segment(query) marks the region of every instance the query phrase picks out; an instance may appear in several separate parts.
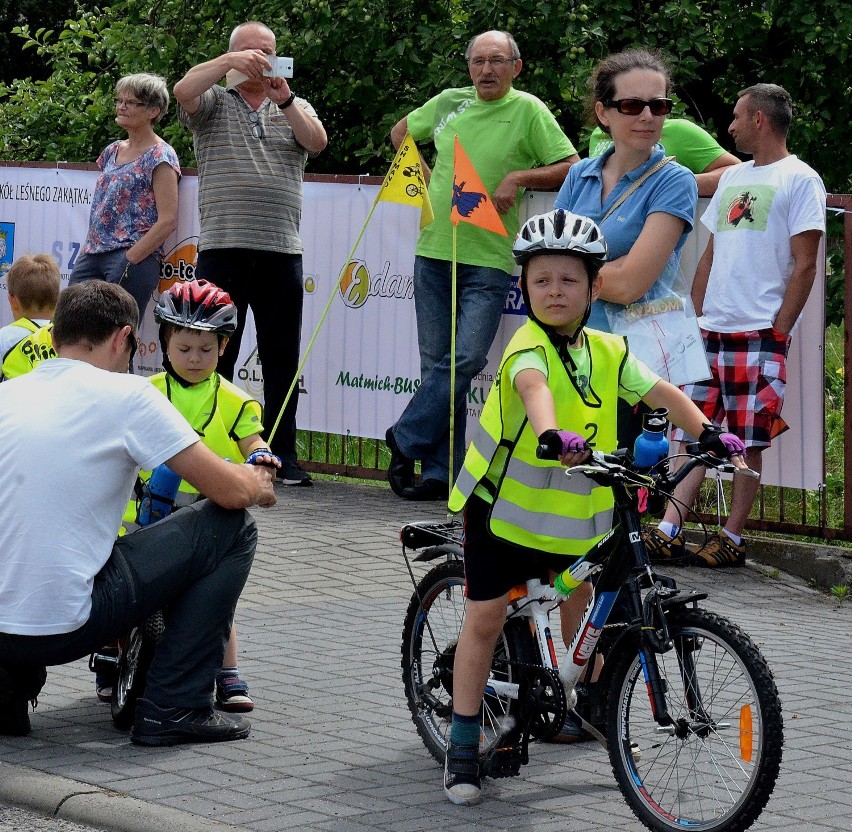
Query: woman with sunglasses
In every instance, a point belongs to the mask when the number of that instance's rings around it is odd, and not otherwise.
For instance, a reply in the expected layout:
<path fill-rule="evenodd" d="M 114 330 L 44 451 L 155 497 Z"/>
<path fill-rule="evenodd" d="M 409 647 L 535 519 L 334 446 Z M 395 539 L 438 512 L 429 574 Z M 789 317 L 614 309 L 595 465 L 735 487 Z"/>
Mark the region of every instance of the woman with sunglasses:
<path fill-rule="evenodd" d="M 555 207 L 591 218 L 599 226 L 607 242 L 607 261 L 599 271 L 603 279 L 598 299 L 593 304 L 587 327 L 608 332 L 618 332 L 609 319 L 617 320 L 614 312 L 638 301 L 649 301 L 668 294 L 679 272 L 680 251 L 692 227 L 697 204 L 697 183 L 691 171 L 673 161 L 661 164 L 666 157 L 660 141 L 663 124 L 672 107 L 670 74 L 662 59 L 644 50 L 632 50 L 608 56 L 599 62 L 592 75 L 589 108 L 590 121 L 610 136 L 614 144 L 600 156 L 581 160 L 572 166 L 555 202 Z M 618 403 L 618 446 L 631 448 L 642 427 L 638 412 Z M 566 631 L 573 633 L 592 594 L 591 585 L 585 585 L 573 593 L 566 609 Z M 571 743 L 592 739 L 586 732 L 567 721 L 554 741 Z"/>
<path fill-rule="evenodd" d="M 608 261 L 601 270 L 603 284 L 599 299 L 593 306 L 588 327 L 613 332 L 607 310 L 613 311 L 638 301 L 647 301 L 667 294 L 678 274 L 681 248 L 692 229 L 697 203 L 696 179 L 688 169 L 671 160 L 652 173 L 612 211 L 624 194 L 646 173 L 665 159 L 660 139 L 665 118 L 672 110 L 670 73 L 661 58 L 644 50 L 632 50 L 610 55 L 599 62 L 591 78 L 590 121 L 612 137 L 613 146 L 599 157 L 582 160 L 571 167 L 554 206 L 589 217 L 599 225 L 608 243 Z"/>
<path fill-rule="evenodd" d="M 142 73 L 123 77 L 116 83 L 115 94 L 116 124 L 127 133 L 127 138 L 108 144 L 96 162 L 102 172 L 96 183 L 86 241 L 73 267 L 70 283 L 99 279 L 121 284 L 136 300 L 141 318 L 158 283 L 163 244 L 176 227 L 178 210 L 178 184 L 180 169 L 176 151 L 154 133 L 154 125 L 160 121 L 168 109 L 169 95 L 165 80 L 155 75 Z"/>

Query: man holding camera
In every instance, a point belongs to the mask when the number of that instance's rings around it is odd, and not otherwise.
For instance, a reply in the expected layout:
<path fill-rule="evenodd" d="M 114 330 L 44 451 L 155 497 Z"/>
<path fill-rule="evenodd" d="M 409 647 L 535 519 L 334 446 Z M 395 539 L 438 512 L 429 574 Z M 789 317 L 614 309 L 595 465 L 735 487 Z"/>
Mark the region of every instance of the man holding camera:
<path fill-rule="evenodd" d="M 262 22 L 247 22 L 233 29 L 228 52 L 190 69 L 174 88 L 180 121 L 192 130 L 199 175 L 200 242 L 196 277 L 210 280 L 228 292 L 239 310 L 239 325 L 219 362 L 219 371 L 233 379 L 247 310 L 252 308 L 264 381 L 264 430 L 269 437 L 298 367 L 303 296 L 302 245 L 299 236 L 304 168 L 308 157 L 315 156 L 327 146 L 327 133 L 312 106 L 292 92 L 285 74 L 292 74 L 292 63 L 275 57 L 276 37 Z M 295 446 L 297 395 L 292 395 L 271 445 L 283 464 L 277 475 L 287 485 L 311 485 L 311 478 L 297 463 Z M 226 87 L 217 83 L 225 77 Z"/>

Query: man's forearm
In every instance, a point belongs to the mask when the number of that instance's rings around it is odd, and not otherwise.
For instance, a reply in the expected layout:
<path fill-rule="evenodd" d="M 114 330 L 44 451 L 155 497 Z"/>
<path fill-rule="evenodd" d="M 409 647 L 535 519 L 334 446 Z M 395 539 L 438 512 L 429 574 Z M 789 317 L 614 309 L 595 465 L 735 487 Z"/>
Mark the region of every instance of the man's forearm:
<path fill-rule="evenodd" d="M 526 189 L 545 190 L 555 190 L 561 187 L 567 175 L 570 166 L 579 160 L 579 156 L 575 154 L 550 165 L 515 171 L 511 174 L 515 185 Z"/>
<path fill-rule="evenodd" d="M 181 80 L 176 83 L 173 90 L 176 100 L 187 110 L 191 109 L 194 102 L 205 92 L 213 87 L 230 69 L 229 52 L 191 68 Z"/>

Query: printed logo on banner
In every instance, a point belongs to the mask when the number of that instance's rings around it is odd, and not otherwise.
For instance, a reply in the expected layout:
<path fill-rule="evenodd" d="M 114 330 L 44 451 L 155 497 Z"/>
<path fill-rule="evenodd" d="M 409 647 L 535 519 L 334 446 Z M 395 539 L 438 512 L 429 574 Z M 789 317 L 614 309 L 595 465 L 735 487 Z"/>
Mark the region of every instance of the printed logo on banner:
<path fill-rule="evenodd" d="M 411 300 L 414 296 L 412 276 L 405 274 L 390 274 L 391 264 L 389 260 L 384 263 L 382 270 L 371 275 L 367 265 L 364 260 L 352 260 L 342 270 L 340 282 L 340 292 L 345 305 L 354 309 L 361 308 L 370 297 L 394 298 L 401 300 Z"/>
<path fill-rule="evenodd" d="M 236 369 L 236 378 L 245 391 L 262 401 L 263 393 L 263 375 L 256 345 L 243 364 Z"/>
<path fill-rule="evenodd" d="M 14 248 L 15 226 L 14 222 L 0 222 L 0 275 L 5 275 L 9 270 L 14 259 Z"/>
<path fill-rule="evenodd" d="M 513 275 L 510 288 L 504 306 L 503 314 L 510 315 L 517 315 L 526 316 L 527 312 L 519 282 L 520 278 L 518 275 Z"/>
<path fill-rule="evenodd" d="M 197 249 L 198 237 L 194 236 L 185 239 L 176 245 L 170 252 L 166 253 L 161 263 L 158 292 L 161 293 L 165 291 L 178 281 L 188 282 L 195 279 L 195 271 L 197 259 Z"/>

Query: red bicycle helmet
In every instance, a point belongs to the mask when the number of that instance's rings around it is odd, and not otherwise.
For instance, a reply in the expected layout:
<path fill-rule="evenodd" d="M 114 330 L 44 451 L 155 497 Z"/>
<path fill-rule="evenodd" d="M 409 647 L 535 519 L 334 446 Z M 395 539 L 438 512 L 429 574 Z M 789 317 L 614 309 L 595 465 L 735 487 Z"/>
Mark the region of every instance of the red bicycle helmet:
<path fill-rule="evenodd" d="M 168 323 L 188 329 L 207 331 L 226 336 L 232 335 L 236 330 L 238 321 L 237 310 L 228 293 L 206 280 L 200 279 L 192 281 L 175 283 L 169 289 L 162 293 L 154 310 L 154 318 L 161 324 Z"/>

